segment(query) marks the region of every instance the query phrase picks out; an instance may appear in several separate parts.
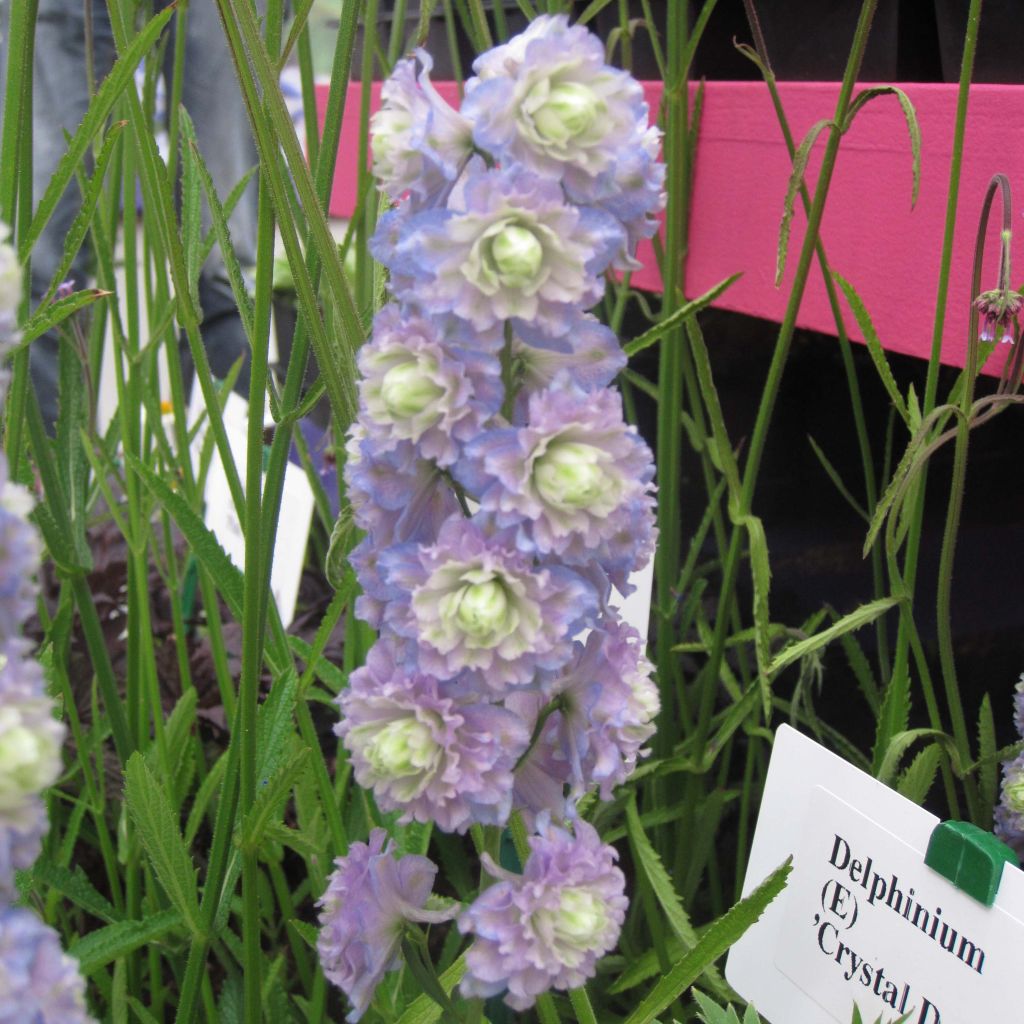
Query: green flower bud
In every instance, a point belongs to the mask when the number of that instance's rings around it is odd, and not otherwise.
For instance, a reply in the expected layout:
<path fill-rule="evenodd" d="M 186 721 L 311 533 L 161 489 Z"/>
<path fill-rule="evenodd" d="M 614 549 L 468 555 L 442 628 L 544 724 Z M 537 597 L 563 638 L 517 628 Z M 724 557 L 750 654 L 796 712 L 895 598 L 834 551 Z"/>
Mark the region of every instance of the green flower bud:
<path fill-rule="evenodd" d="M 378 777 L 397 778 L 421 774 L 430 768 L 436 758 L 438 747 L 428 726 L 412 718 L 405 718 L 390 722 L 376 733 L 365 748 L 365 755 Z"/>
<path fill-rule="evenodd" d="M 478 640 L 491 636 L 506 623 L 509 602 L 505 589 L 500 581 L 493 579 L 485 582 L 475 583 L 463 588 L 460 594 L 455 616 L 459 627 L 465 634 Z"/>
<path fill-rule="evenodd" d="M 603 113 L 603 107 L 590 88 L 582 84 L 570 82 L 556 85 L 551 89 L 546 101 L 533 112 L 533 121 L 538 134 L 545 140 L 557 144 L 566 142 L 587 132 L 599 115 Z"/>
<path fill-rule="evenodd" d="M 564 510 L 572 510 L 592 507 L 604 494 L 610 483 L 602 464 L 600 450 L 591 445 L 575 442 L 551 444 L 545 453 L 533 464 L 533 479 L 541 498 L 548 504 Z"/>
<path fill-rule="evenodd" d="M 507 224 L 494 237 L 491 243 L 491 256 L 494 268 L 504 285 L 523 288 L 529 286 L 536 278 L 541 267 L 543 259 L 543 249 L 533 232 L 527 228 L 516 224 Z"/>
<path fill-rule="evenodd" d="M 443 396 L 444 390 L 430 379 L 426 368 L 413 361 L 408 361 L 394 366 L 385 373 L 381 385 L 381 398 L 389 413 L 395 418 L 406 419 L 421 413 Z"/>

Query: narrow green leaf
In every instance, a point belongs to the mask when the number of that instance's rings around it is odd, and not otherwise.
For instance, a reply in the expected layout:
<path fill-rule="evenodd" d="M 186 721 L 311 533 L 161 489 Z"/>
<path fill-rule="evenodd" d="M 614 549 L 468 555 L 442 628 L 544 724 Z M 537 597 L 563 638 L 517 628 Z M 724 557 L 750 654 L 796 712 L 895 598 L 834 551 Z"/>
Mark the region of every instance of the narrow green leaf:
<path fill-rule="evenodd" d="M 294 735 L 294 715 L 298 692 L 298 677 L 292 666 L 275 680 L 266 699 L 260 707 L 257 723 L 257 775 L 262 781 L 275 773 L 284 760 L 289 739 Z"/>
<path fill-rule="evenodd" d="M 907 126 L 911 144 L 912 160 L 912 194 L 911 209 L 915 206 L 919 194 L 921 159 L 921 134 L 915 108 L 908 95 L 897 86 L 887 85 L 874 87 L 864 90 L 855 97 L 849 108 L 843 131 L 848 131 L 858 113 L 869 102 L 881 96 L 894 95 L 900 104 Z"/>
<path fill-rule="evenodd" d="M 625 1024 L 652 1024 L 657 1015 L 674 1002 L 690 985 L 755 923 L 770 903 L 784 888 L 791 869 L 791 857 L 762 882 L 757 888 L 706 929 L 696 947 L 670 968 L 632 1014 L 626 1020 Z"/>
<path fill-rule="evenodd" d="M 440 1019 L 441 1007 L 426 994 L 421 994 L 412 1002 L 395 1024 L 433 1024 Z M 448 996 L 461 979 L 465 971 L 465 954 L 463 954 L 445 971 L 441 975 L 439 980 L 443 990 Z"/>
<path fill-rule="evenodd" d="M 825 454 L 823 450 L 811 435 L 808 435 L 808 440 L 814 454 L 836 488 L 847 503 L 859 517 L 868 522 L 870 518 L 867 512 L 846 486 L 840 474 Z"/>
<path fill-rule="evenodd" d="M 866 700 L 873 714 L 877 716 L 880 707 L 879 688 L 871 666 L 859 643 L 855 637 L 847 633 L 840 636 L 840 641 L 851 669 Z"/>
<path fill-rule="evenodd" d="M 663 336 L 689 317 L 693 316 L 712 303 L 743 275 L 738 273 L 728 277 L 697 298 L 687 303 L 640 335 L 623 345 L 623 350 L 628 358 L 656 343 Z"/>
<path fill-rule="evenodd" d="M 199 936 L 202 928 L 196 889 L 196 871 L 181 835 L 175 815 L 164 793 L 150 771 L 142 755 L 136 751 L 129 759 L 125 769 L 125 797 L 129 813 L 137 829 L 155 873 L 168 897 L 193 934 Z"/>
<path fill-rule="evenodd" d="M 772 660 L 769 666 L 769 672 L 773 675 L 788 665 L 827 645 L 844 634 L 855 631 L 872 622 L 887 611 L 899 605 L 902 599 L 894 597 L 888 597 L 869 602 L 840 619 L 832 625 L 812 636 L 789 645 Z"/>
<path fill-rule="evenodd" d="M 894 406 L 904 422 L 910 425 L 911 419 L 908 409 L 890 368 L 886 353 L 864 303 L 852 284 L 836 271 L 832 271 L 832 277 L 843 292 L 864 338 L 870 356 L 876 368 L 880 379 Z"/>
<path fill-rule="evenodd" d="M 138 65 L 157 40 L 175 10 L 173 3 L 153 17 L 142 29 L 123 53 L 116 61 L 98 89 L 80 125 L 58 165 L 39 203 L 30 225 L 19 245 L 19 261 L 25 264 L 64 193 L 82 162 L 93 139 L 102 129 L 114 105 L 128 87 Z"/>
<path fill-rule="evenodd" d="M 182 926 L 183 919 L 177 910 L 171 909 L 148 916 L 142 920 L 120 921 L 90 932 L 68 946 L 68 954 L 78 961 L 82 973 L 87 977 L 108 964 L 160 939 L 168 933 Z"/>
<path fill-rule="evenodd" d="M 834 122 L 828 119 L 823 119 L 814 124 L 808 131 L 794 155 L 793 166 L 786 193 L 778 246 L 775 282 L 776 288 L 781 284 L 787 257 L 796 197 L 801 187 L 811 151 L 821 132 L 826 128 L 835 127 Z"/>
<path fill-rule="evenodd" d="M 927 728 L 915 728 L 896 733 L 890 740 L 880 764 L 876 778 L 890 785 L 895 778 L 904 754 L 918 740 L 931 739 L 953 752 L 955 758 L 955 749 L 952 739 L 940 731 Z M 959 768 L 959 764 L 954 759 L 954 767 Z"/>

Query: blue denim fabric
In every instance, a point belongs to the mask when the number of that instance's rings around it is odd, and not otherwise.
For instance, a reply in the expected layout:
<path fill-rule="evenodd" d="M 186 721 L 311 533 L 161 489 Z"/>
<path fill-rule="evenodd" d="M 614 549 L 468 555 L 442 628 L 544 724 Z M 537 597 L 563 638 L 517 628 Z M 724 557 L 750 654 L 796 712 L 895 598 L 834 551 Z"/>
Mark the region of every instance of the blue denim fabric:
<path fill-rule="evenodd" d="M 186 21 L 185 63 L 182 102 L 194 122 L 199 147 L 222 200 L 258 160 L 248 119 L 214 0 L 190 0 Z M 33 179 L 35 203 L 39 201 L 65 149 L 65 132 L 74 133 L 88 108 L 85 51 L 85 0 L 39 0 L 35 48 L 33 131 Z M 237 357 L 249 350 L 221 259 L 216 249 L 200 275 L 199 299 L 204 313 L 202 335 L 214 374 L 223 377 Z M 65 237 L 81 203 L 78 187 L 73 183 L 62 199 L 33 253 L 31 289 L 36 301 L 45 293 L 60 262 Z M 57 337 L 45 336 L 33 343 L 31 354 L 32 377 L 45 423 L 55 423 L 57 408 Z M 254 263 L 257 195 L 252 182 L 229 220 L 233 244 L 243 268 Z M 109 72 L 116 54 L 105 0 L 92 0 L 95 77 L 98 83 Z M 79 252 L 70 274 L 81 288 L 89 274 L 89 253 Z M 170 92 L 174 39 L 167 45 L 164 75 Z M 248 359 L 236 387 L 248 389 Z M 167 5 L 168 0 L 153 0 L 154 11 Z M 209 228 L 209 214 L 204 208 L 204 227 Z"/>

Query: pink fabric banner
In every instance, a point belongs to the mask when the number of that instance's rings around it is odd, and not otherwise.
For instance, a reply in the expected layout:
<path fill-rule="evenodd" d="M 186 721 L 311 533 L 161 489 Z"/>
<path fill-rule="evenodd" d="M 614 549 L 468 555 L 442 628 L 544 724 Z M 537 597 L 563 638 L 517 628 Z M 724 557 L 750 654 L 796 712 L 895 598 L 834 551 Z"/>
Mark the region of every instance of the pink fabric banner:
<path fill-rule="evenodd" d="M 822 236 L 830 265 L 859 291 L 886 349 L 927 358 L 930 350 L 947 199 L 957 86 L 941 84 L 903 84 L 916 109 L 922 136 L 920 195 L 915 209 L 911 209 L 912 164 L 909 136 L 901 107 L 893 95 L 869 102 L 843 140 L 822 225 Z M 698 295 L 729 275 L 741 271 L 744 276 L 715 303 L 718 307 L 776 321 L 782 319 L 806 221 L 800 204 L 794 218 L 786 273 L 781 288 L 774 287 L 776 253 L 783 206 L 791 166 L 766 88 L 761 83 L 708 82 L 696 164 L 686 291 Z M 1015 129 L 1024 108 L 1024 86 L 977 85 L 972 88 L 942 358 L 944 364 L 964 364 L 973 246 L 985 190 L 993 173 L 1024 171 L 1024 134 Z M 330 208 L 334 216 L 349 216 L 354 208 L 361 86 L 351 84 Z M 781 96 L 795 137 L 799 140 L 814 123 L 833 114 L 839 83 L 780 83 Z M 798 319 L 799 327 L 836 333 L 816 260 Z M 990 225 L 982 289 L 995 287 L 1001 214 L 997 200 Z M 661 283 L 649 245 L 640 251 L 645 269 L 632 277 L 636 286 L 660 291 Z M 807 179 L 812 192 L 826 138 L 822 133 L 812 154 Z M 1014 231 L 1014 267 L 1024 267 L 1024 232 Z M 653 111 L 660 104 L 661 83 L 644 83 Z M 439 83 L 442 95 L 457 103 L 455 83 Z M 852 337 L 863 340 L 848 309 L 846 323 Z M 997 351 L 988 367 L 996 373 L 1003 360 Z M 379 106 L 379 85 L 374 84 L 370 109 Z M 318 91 L 321 119 L 328 89 Z"/>

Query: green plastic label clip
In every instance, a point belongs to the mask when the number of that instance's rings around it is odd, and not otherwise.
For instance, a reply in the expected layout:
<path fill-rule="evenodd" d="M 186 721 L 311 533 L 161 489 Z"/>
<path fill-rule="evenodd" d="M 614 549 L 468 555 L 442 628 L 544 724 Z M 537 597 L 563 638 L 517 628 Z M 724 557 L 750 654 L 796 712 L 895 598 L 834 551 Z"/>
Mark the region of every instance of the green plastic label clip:
<path fill-rule="evenodd" d="M 1019 862 L 1014 851 L 994 835 L 968 822 L 948 821 L 940 824 L 932 831 L 924 862 L 959 888 L 986 906 L 992 906 L 999 888 L 1004 864 L 1008 863 L 1018 868 Z"/>

